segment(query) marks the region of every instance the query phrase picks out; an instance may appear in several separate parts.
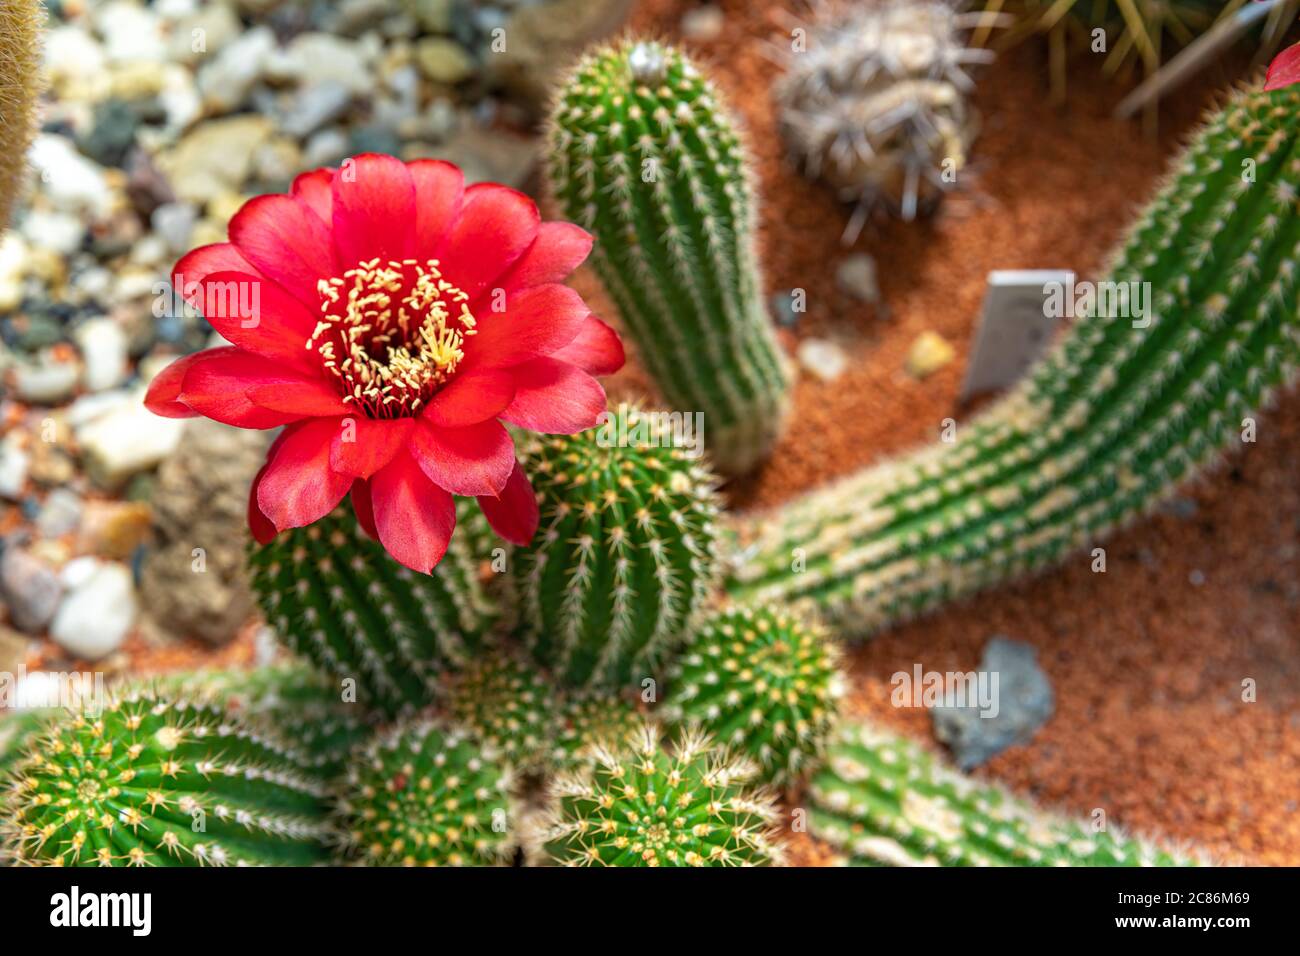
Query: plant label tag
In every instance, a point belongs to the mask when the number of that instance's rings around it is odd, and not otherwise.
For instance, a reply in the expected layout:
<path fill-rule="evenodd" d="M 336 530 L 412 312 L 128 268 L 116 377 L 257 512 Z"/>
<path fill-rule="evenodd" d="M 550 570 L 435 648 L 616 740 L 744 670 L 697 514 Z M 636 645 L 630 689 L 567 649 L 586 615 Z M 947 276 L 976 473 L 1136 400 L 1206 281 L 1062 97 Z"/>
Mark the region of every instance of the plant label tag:
<path fill-rule="evenodd" d="M 1073 289 L 1075 274 L 1068 270 L 1001 270 L 990 272 L 980 320 L 960 397 L 963 401 L 975 395 L 1004 388 L 1016 382 L 1044 351 L 1051 340 L 1058 321 L 1047 303 L 1052 290 Z"/>

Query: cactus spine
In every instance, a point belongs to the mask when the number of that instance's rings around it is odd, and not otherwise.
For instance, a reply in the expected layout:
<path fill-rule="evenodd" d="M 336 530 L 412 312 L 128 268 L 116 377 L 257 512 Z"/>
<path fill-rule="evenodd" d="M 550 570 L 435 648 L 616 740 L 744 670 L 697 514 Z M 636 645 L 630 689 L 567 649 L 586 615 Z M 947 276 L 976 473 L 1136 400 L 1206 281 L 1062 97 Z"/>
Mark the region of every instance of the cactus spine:
<path fill-rule="evenodd" d="M 1148 866 L 1189 865 L 1206 862 L 1186 853 L 1170 851 L 1110 830 L 1043 812 L 996 786 L 979 783 L 948 767 L 919 745 L 861 724 L 844 723 L 840 726 L 824 767 L 814 776 L 809 791 L 809 833 L 840 850 L 839 862 L 852 865 L 1033 866 Z"/>
<path fill-rule="evenodd" d="M 780 786 L 796 780 L 819 759 L 833 726 L 843 686 L 837 665 L 839 652 L 822 631 L 772 607 L 725 609 L 706 620 L 670 670 L 668 698 L 665 703 L 667 721 L 698 724 L 719 742 L 751 757 L 760 767 L 763 780 Z"/>
<path fill-rule="evenodd" d="M 102 712 L 70 713 L 48 726 L 8 778 L 0 845 L 22 865 L 302 865 L 324 862 L 332 830 L 326 817 L 326 786 L 297 755 L 214 707 L 164 699 L 149 692 L 129 691 L 108 704 Z"/>
<path fill-rule="evenodd" d="M 539 531 L 530 547 L 516 551 L 512 561 L 525 637 L 535 658 L 569 683 L 617 686 L 648 673 L 666 656 L 710 593 L 715 580 L 715 519 L 717 507 L 711 475 L 680 448 L 668 446 L 669 435 L 654 431 L 654 417 L 624 407 L 612 413 L 606 425 L 575 436 L 530 436 L 524 452 L 541 511 Z"/>
<path fill-rule="evenodd" d="M 519 661 L 508 651 L 494 650 L 477 658 L 463 671 L 451 677 L 447 698 L 447 709 L 452 720 L 489 748 L 517 767 L 533 771 L 544 765 L 557 732 L 557 692 L 544 673 Z"/>
<path fill-rule="evenodd" d="M 249 554 L 250 579 L 264 614 L 287 644 L 336 678 L 355 680 L 358 702 L 368 709 L 393 714 L 432 702 L 443 670 L 464 665 L 496 617 L 480 579 L 480 560 L 487 556 L 476 549 L 475 510 L 471 504 L 458 506 L 458 527 L 445 557 L 430 576 L 417 574 L 391 560 L 380 545 L 371 539 L 343 507 L 312 525 L 282 534 L 265 546 L 252 545 Z"/>
<path fill-rule="evenodd" d="M 743 148 L 718 92 L 682 52 L 655 42 L 624 42 L 584 56 L 559 93 L 550 131 L 550 182 L 568 217 L 596 235 L 593 261 L 650 371 L 674 409 L 705 414 L 708 450 L 717 469 L 727 474 L 742 474 L 765 456 L 781 431 L 788 407 L 789 372 L 765 310 L 754 242 L 754 203 Z"/>
<path fill-rule="evenodd" d="M 1108 277 L 1123 291 L 1148 282 L 1148 326 L 1138 327 L 1116 307 L 1089 311 L 1011 394 L 958 432 L 957 439 L 867 471 L 803 499 L 746 529 L 752 546 L 741 554 L 728 589 L 739 599 L 813 606 L 850 637 L 861 636 L 957 597 L 1056 562 L 1149 510 L 1226 448 L 1239 443 L 1250 411 L 1268 403 L 1275 388 L 1294 380 L 1300 342 L 1296 263 L 1300 224 L 1293 211 L 1300 184 L 1300 91 L 1239 92 L 1205 126 L 1116 259 Z"/>
<path fill-rule="evenodd" d="M 492 748 L 484 746 L 463 730 L 426 720 L 398 725 L 360 754 L 351 766 L 339 810 L 353 855 L 369 866 L 485 866 L 506 864 L 517 843 L 512 832 L 516 811 L 510 793 L 513 773 Z"/>
<path fill-rule="evenodd" d="M 636 706 L 627 700 L 626 695 L 605 693 L 589 689 L 583 689 L 566 693 L 560 705 L 555 738 L 553 742 L 551 764 L 560 771 L 592 765 L 600 748 L 616 748 L 644 724 L 644 719 Z"/>
<path fill-rule="evenodd" d="M 685 734 L 671 753 L 663 748 L 658 728 L 645 724 L 620 749 L 596 748 L 593 765 L 558 777 L 552 784 L 553 812 L 539 835 L 553 861 L 566 866 L 750 866 L 781 864 L 784 852 L 775 838 L 776 805 L 768 791 L 745 789 L 756 768 L 750 761 L 717 752 L 707 735 L 694 730 Z"/>

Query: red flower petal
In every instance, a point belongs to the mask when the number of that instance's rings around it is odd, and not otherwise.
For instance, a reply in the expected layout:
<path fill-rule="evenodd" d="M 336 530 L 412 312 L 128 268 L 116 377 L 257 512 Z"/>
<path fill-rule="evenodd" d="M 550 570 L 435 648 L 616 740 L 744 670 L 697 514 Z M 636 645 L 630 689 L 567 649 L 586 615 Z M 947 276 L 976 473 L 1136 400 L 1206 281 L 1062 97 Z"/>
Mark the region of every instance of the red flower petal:
<path fill-rule="evenodd" d="M 594 241 L 591 235 L 576 225 L 561 221 L 541 222 L 536 238 L 532 244 L 501 280 L 501 286 L 507 290 L 561 282 L 573 272 L 588 256 Z"/>
<path fill-rule="evenodd" d="M 378 541 L 378 536 L 375 524 L 372 499 L 368 481 L 357 479 L 353 484 L 350 494 L 354 513 L 361 528 L 371 539 Z"/>
<path fill-rule="evenodd" d="M 331 440 L 330 461 L 333 470 L 360 479 L 368 478 L 387 465 L 409 438 L 416 420 L 409 418 L 378 420 L 355 414 L 339 419 L 339 430 Z"/>
<path fill-rule="evenodd" d="M 353 479 L 333 471 L 329 466 L 330 441 L 340 425 L 333 419 L 316 419 L 291 426 L 282 436 L 267 465 L 258 485 L 257 500 L 259 508 L 278 530 L 309 525 L 328 514 L 351 488 Z"/>
<path fill-rule="evenodd" d="M 481 183 L 469 187 L 465 192 L 460 213 L 441 242 L 438 255 L 444 275 L 473 301 L 529 248 L 538 233 L 540 217 L 534 202 L 521 192 L 496 184 Z"/>
<path fill-rule="evenodd" d="M 250 490 L 247 514 L 249 526 L 255 540 L 260 544 L 266 544 L 273 540 L 278 532 L 274 525 L 261 510 L 258 504 L 258 487 L 267 469 L 268 465 L 263 465 L 254 478 Z"/>
<path fill-rule="evenodd" d="M 318 169 L 313 171 L 300 174 L 294 180 L 291 186 L 290 195 L 304 204 L 314 212 L 322 222 L 328 225 L 332 223 L 332 210 L 333 206 L 332 189 L 333 169 Z"/>
<path fill-rule="evenodd" d="M 253 404 L 272 411 L 295 414 L 299 417 L 320 417 L 348 415 L 353 410 L 329 384 L 319 379 L 301 379 L 255 385 L 247 389 L 245 394 Z"/>
<path fill-rule="evenodd" d="M 240 253 L 264 275 L 278 283 L 313 312 L 319 308 L 318 282 L 339 274 L 333 255 L 329 228 L 306 204 L 286 195 L 262 195 L 249 200 L 233 217 L 228 228 L 230 238 Z"/>
<path fill-rule="evenodd" d="M 453 496 L 431 482 L 408 453 L 402 452 L 369 481 L 375 524 L 380 542 L 394 559 L 413 570 L 427 574 L 440 561 L 446 550 L 455 525 L 455 509 Z"/>
<path fill-rule="evenodd" d="M 571 364 L 593 375 L 607 375 L 618 371 L 625 363 L 625 351 L 620 338 L 612 328 L 600 319 L 589 316 L 578 335 L 572 342 L 551 354 L 551 358 Z"/>
<path fill-rule="evenodd" d="M 312 353 L 305 347 L 316 325 L 316 317 L 279 285 L 262 277 L 235 271 L 219 271 L 207 275 L 200 283 L 200 294 L 194 304 L 218 333 L 234 345 L 265 357 L 304 367 L 310 367 Z"/>
<path fill-rule="evenodd" d="M 1269 91 L 1283 88 L 1300 82 L 1300 44 L 1296 44 L 1287 48 L 1277 55 L 1268 68 L 1264 90 Z"/>
<path fill-rule="evenodd" d="M 209 275 L 219 272 L 239 272 L 249 274 L 257 274 L 256 268 L 242 256 L 233 244 L 227 242 L 202 246 L 188 252 L 178 260 L 172 271 L 171 281 L 174 289 L 184 300 L 197 309 L 202 309 L 202 284 Z"/>
<path fill-rule="evenodd" d="M 414 247 L 416 196 L 414 184 L 405 164 L 395 157 L 366 152 L 348 160 L 334 173 L 332 183 L 333 208 L 332 231 L 336 260 L 345 270 L 360 262 L 377 258 L 384 262 L 411 258 Z"/>
<path fill-rule="evenodd" d="M 515 393 L 514 377 L 509 371 L 486 369 L 456 376 L 432 397 L 422 416 L 432 425 L 449 428 L 463 427 L 496 417 L 508 406 Z"/>
<path fill-rule="evenodd" d="M 605 393 L 599 382 L 577 367 L 549 357 L 537 359 L 514 369 L 516 388 L 515 398 L 501 416 L 503 420 L 532 431 L 559 434 L 573 434 L 594 426 L 600 414 L 606 407 Z"/>
<path fill-rule="evenodd" d="M 525 546 L 532 540 L 539 523 L 539 509 L 535 493 L 521 466 L 516 462 L 505 487 L 499 497 L 479 496 L 477 500 L 484 515 L 493 529 L 504 539 L 519 546 Z"/>
<path fill-rule="evenodd" d="M 466 340 L 465 357 L 459 366 L 462 371 L 513 366 L 556 351 L 572 342 L 580 332 L 590 313 L 579 293 L 558 283 L 524 289 L 506 294 L 503 313 L 478 312 L 475 334 Z"/>
<path fill-rule="evenodd" d="M 499 495 L 505 487 L 515 463 L 513 440 L 504 427 L 494 419 L 464 428 L 450 429 L 435 428 L 423 420 L 411 435 L 411 454 L 429 479 L 444 489 L 457 495 Z"/>
<path fill-rule="evenodd" d="M 144 405 L 150 411 L 159 416 L 173 418 L 185 418 L 194 417 L 199 414 L 178 399 L 185 376 L 191 367 L 207 353 L 197 352 L 176 359 L 162 369 L 151 381 L 144 399 Z M 513 384 L 510 393 L 513 395 Z"/>
<path fill-rule="evenodd" d="M 256 386 L 268 384 L 279 385 L 296 377 L 281 364 L 234 347 L 207 350 L 199 354 L 185 373 L 177 400 L 190 407 L 196 413 L 223 423 L 245 428 L 264 429 L 286 424 L 303 418 L 307 414 L 295 411 L 274 411 L 258 406 L 248 398 L 247 391 Z"/>
<path fill-rule="evenodd" d="M 461 208 L 464 185 L 463 173 L 455 165 L 441 160 L 416 160 L 407 165 L 416 190 L 415 233 L 415 257 L 422 262 L 435 255 L 442 239 Z"/>

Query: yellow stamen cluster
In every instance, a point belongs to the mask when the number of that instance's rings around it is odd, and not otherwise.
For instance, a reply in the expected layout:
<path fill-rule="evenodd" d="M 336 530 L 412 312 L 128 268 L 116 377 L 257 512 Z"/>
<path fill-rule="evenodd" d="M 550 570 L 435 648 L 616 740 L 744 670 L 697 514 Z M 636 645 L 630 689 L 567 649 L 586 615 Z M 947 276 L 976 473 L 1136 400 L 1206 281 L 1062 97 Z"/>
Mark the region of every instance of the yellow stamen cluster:
<path fill-rule="evenodd" d="M 346 271 L 342 276 L 319 281 L 322 316 L 305 346 L 320 352 L 326 369 L 341 383 L 345 403 L 354 403 L 373 418 L 394 418 L 414 415 L 455 371 L 464 356 L 464 340 L 475 331 L 476 321 L 468 307 L 468 295 L 443 277 L 437 260 L 391 260 L 385 264 L 374 258 Z"/>

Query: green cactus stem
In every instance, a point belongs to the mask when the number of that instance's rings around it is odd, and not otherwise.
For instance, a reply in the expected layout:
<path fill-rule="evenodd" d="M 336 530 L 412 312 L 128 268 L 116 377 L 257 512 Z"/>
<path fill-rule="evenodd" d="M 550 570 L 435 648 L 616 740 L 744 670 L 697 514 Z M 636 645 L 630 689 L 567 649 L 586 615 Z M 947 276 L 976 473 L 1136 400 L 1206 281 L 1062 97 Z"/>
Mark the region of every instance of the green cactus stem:
<path fill-rule="evenodd" d="M 558 691 L 544 672 L 521 661 L 509 650 L 497 649 L 483 653 L 460 672 L 450 676 L 446 695 L 447 711 L 454 722 L 468 731 L 479 741 L 518 768 L 530 771 L 539 769 L 547 763 L 558 726 Z"/>
<path fill-rule="evenodd" d="M 626 694 L 618 694 L 589 689 L 567 691 L 560 704 L 556 733 L 552 748 L 551 765 L 561 771 L 572 770 L 593 764 L 598 749 L 616 747 L 644 724 L 645 719 L 636 705 L 629 700 Z"/>
<path fill-rule="evenodd" d="M 551 787 L 552 808 L 536 836 L 553 862 L 568 866 L 755 866 L 781 864 L 785 853 L 776 838 L 777 809 L 770 791 L 746 789 L 757 768 L 751 761 L 718 751 L 706 734 L 694 730 L 684 734 L 672 750 L 664 749 L 657 726 L 644 725 L 618 749 L 596 748 L 593 765 L 555 778 Z"/>
<path fill-rule="evenodd" d="M 917 744 L 859 723 L 842 723 L 822 769 L 813 777 L 809 790 L 808 828 L 811 835 L 835 847 L 840 864 L 906 866 L 1156 866 L 1195 865 L 1207 861 L 1185 850 L 1170 850 L 1120 833 L 1097 817 L 1098 825 L 1046 813 L 1014 797 L 1001 787 L 976 781 L 951 768 Z"/>
<path fill-rule="evenodd" d="M 668 436 L 638 429 L 652 420 L 635 410 L 621 409 L 611 414 L 610 426 L 571 436 L 531 436 L 525 448 L 529 472 L 540 502 L 540 526 L 532 544 L 512 555 L 512 578 L 517 589 L 523 635 L 535 658 L 568 683 L 623 687 L 650 674 L 664 660 L 711 593 L 716 579 L 715 517 L 718 509 L 711 475 L 681 448 L 659 445 Z"/>
<path fill-rule="evenodd" d="M 491 748 L 486 748 L 464 731 L 426 720 L 400 724 L 360 753 L 350 768 L 339 810 L 352 857 L 369 866 L 486 866 L 507 864 L 517 844 L 513 831 L 516 811 L 511 795 L 512 773 Z"/>
<path fill-rule="evenodd" d="M 262 610 L 281 638 L 293 649 L 336 678 L 354 682 L 356 700 L 365 708 L 391 715 L 431 704 L 444 671 L 466 664 L 495 620 L 495 611 L 482 584 L 481 563 L 490 555 L 480 550 L 482 537 L 474 532 L 474 524 L 482 520 L 472 503 L 458 506 L 458 527 L 444 558 L 430 575 L 420 575 L 394 562 L 343 507 L 308 527 L 281 534 L 268 544 L 251 546 L 248 560 L 251 582 Z"/>
<path fill-rule="evenodd" d="M 782 787 L 800 778 L 820 757 L 834 725 L 842 692 L 838 649 L 821 630 L 775 608 L 726 608 L 703 622 L 670 671 L 664 718 L 672 723 L 698 724 L 719 742 L 751 757 L 760 766 L 762 780 Z"/>
<path fill-rule="evenodd" d="M 559 92 L 550 130 L 550 184 L 569 218 L 596 235 L 592 261 L 647 366 L 674 410 L 704 413 L 706 443 L 714 466 L 727 475 L 744 473 L 765 456 L 780 433 L 787 415 L 790 375 L 765 308 L 754 242 L 754 201 L 744 149 L 720 94 L 684 54 L 660 43 L 627 41 L 593 51 L 579 62 Z"/>
<path fill-rule="evenodd" d="M 274 741 L 214 706 L 167 700 L 149 692 L 130 690 L 117 697 L 100 712 L 68 713 L 45 728 L 6 779 L 0 845 L 19 865 L 307 865 L 326 861 L 334 832 L 328 821 L 326 785 L 309 767 Z"/>
<path fill-rule="evenodd" d="M 1117 306 L 1088 311 L 1010 395 L 971 422 L 957 427 L 956 439 L 868 470 L 750 523 L 728 587 L 737 600 L 812 607 L 848 637 L 860 637 L 958 597 L 1053 565 L 1151 509 L 1186 480 L 1252 435 L 1254 410 L 1268 405 L 1276 389 L 1295 380 L 1300 347 L 1300 310 L 1297 293 L 1300 92 L 1291 88 L 1270 93 L 1239 92 L 1208 120 L 1113 262 L 1108 289 L 1146 288 L 1147 318 L 1134 319 Z"/>

